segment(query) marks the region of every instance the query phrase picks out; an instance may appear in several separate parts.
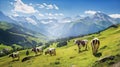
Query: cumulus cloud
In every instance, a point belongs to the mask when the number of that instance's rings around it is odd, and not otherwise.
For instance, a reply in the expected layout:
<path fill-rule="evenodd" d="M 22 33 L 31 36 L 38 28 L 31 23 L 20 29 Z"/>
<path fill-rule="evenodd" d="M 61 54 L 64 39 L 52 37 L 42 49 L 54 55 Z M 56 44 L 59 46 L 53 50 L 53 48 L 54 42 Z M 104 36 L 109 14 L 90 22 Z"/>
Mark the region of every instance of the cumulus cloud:
<path fill-rule="evenodd" d="M 30 3 L 28 4 L 32 6 L 34 4 Z"/>
<path fill-rule="evenodd" d="M 71 17 L 67 17 L 62 19 L 58 22 L 63 23 L 68 23 L 72 22 L 72 18 Z"/>
<path fill-rule="evenodd" d="M 62 13 L 44 13 L 44 14 L 39 12 L 38 15 L 39 17 L 49 19 L 58 19 L 59 17 L 59 19 L 65 15 Z"/>
<path fill-rule="evenodd" d="M 20 15 L 16 14 L 18 13 L 14 13 L 13 17 L 14 15 L 15 17 Z"/>
<path fill-rule="evenodd" d="M 115 18 L 120 18 L 120 14 L 113 14 L 109 15 L 110 17 Z"/>
<path fill-rule="evenodd" d="M 57 20 L 55 19 L 42 19 L 41 22 L 42 23 L 46 24 L 51 23 L 57 22 Z"/>
<path fill-rule="evenodd" d="M 59 18 L 65 15 L 62 13 L 45 13 L 44 16 L 45 16 L 49 19 L 57 19 L 58 16 Z"/>
<path fill-rule="evenodd" d="M 45 8 L 45 6 L 41 4 L 36 4 L 40 7 L 38 8 Z"/>
<path fill-rule="evenodd" d="M 58 6 L 56 6 L 55 4 L 53 5 L 56 10 L 59 10 Z"/>
<path fill-rule="evenodd" d="M 47 13 L 44 15 L 49 16 L 64 16 L 64 14 L 62 13 Z"/>
<path fill-rule="evenodd" d="M 41 13 L 37 14 L 41 17 L 44 17 L 44 14 Z"/>
<path fill-rule="evenodd" d="M 58 16 L 64 16 L 64 14 L 62 13 L 56 13 L 53 15 Z"/>
<path fill-rule="evenodd" d="M 45 3 L 41 4 L 35 4 L 40 7 L 39 8 L 52 9 L 59 10 L 58 6 L 54 4 L 48 4 Z"/>
<path fill-rule="evenodd" d="M 93 15 L 97 12 L 101 12 L 100 11 L 88 10 L 84 12 L 86 14 Z"/>
<path fill-rule="evenodd" d="M 11 10 L 12 14 L 12 16 L 17 17 L 15 16 L 19 16 L 19 14 L 16 14 L 18 13 L 13 10 Z"/>
<path fill-rule="evenodd" d="M 30 13 L 34 13 L 38 11 L 34 9 L 35 8 L 30 5 L 32 4 L 28 5 L 24 3 L 20 0 L 15 0 L 14 5 L 13 3 L 14 7 L 14 11 L 19 12 L 25 13 L 29 14 Z"/>
<path fill-rule="evenodd" d="M 13 5 L 13 2 L 10 2 L 11 5 Z"/>
<path fill-rule="evenodd" d="M 44 15 L 49 16 L 55 16 L 51 13 L 47 13 Z"/>

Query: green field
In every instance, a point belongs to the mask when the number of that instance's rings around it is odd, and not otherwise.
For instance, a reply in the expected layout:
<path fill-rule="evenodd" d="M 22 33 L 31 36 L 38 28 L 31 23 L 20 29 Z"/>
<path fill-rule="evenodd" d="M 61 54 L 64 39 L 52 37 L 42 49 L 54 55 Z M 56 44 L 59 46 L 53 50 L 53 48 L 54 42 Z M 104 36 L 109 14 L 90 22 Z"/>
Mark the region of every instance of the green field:
<path fill-rule="evenodd" d="M 63 47 L 57 48 L 56 45 L 58 43 L 52 43 L 54 44 L 49 47 L 55 47 L 56 49 L 56 51 L 57 55 L 55 56 L 46 55 L 42 54 L 44 55 L 35 56 L 34 55 L 34 53 L 30 51 L 30 55 L 28 56 L 34 56 L 34 57 L 31 58 L 31 59 L 24 62 L 21 62 L 21 61 L 25 56 L 26 58 L 25 51 L 27 50 L 24 50 L 20 51 L 20 61 L 12 61 L 12 58 L 7 57 L 9 56 L 0 57 L 0 67 L 90 67 L 95 66 L 100 67 L 109 67 L 108 62 L 114 61 L 115 63 L 120 62 L 120 58 L 119 57 L 114 60 L 109 61 L 104 63 L 100 63 L 98 64 L 94 63 L 101 58 L 103 58 L 103 57 L 112 55 L 115 56 L 116 54 L 120 54 L 120 29 L 120 25 L 118 25 L 119 27 L 117 28 L 112 27 L 104 31 L 99 34 L 92 34 L 87 36 L 75 38 L 70 40 L 70 42 L 68 42 L 68 45 Z M 102 55 L 100 57 L 96 57 L 92 55 L 92 52 L 90 43 L 91 39 L 95 38 L 93 37 L 96 37 L 100 39 L 100 47 L 98 53 L 99 51 Z M 88 51 L 83 51 L 80 53 L 78 53 L 77 45 L 74 45 L 73 39 L 74 40 L 76 39 L 88 39 L 89 41 L 88 45 L 89 47 Z M 81 49 L 84 50 L 84 48 Z M 96 64 L 96 66 L 94 65 Z"/>

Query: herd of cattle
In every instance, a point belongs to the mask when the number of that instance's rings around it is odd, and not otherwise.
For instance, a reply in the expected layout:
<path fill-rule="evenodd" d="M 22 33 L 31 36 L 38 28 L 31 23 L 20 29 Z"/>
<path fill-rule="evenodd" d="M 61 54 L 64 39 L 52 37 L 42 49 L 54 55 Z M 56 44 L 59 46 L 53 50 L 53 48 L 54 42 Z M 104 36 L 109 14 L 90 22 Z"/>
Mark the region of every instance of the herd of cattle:
<path fill-rule="evenodd" d="M 91 44 L 93 56 L 94 55 L 98 52 L 99 45 L 100 47 L 100 42 L 98 38 L 95 38 L 91 40 Z M 74 44 L 77 44 L 78 48 L 78 52 L 81 52 L 81 49 L 80 51 L 81 47 L 85 47 L 85 50 L 88 50 L 88 40 L 74 40 Z M 56 55 L 56 49 L 54 48 L 49 48 L 45 51 L 45 55 L 49 54 L 49 55 L 53 56 L 51 55 Z M 38 53 L 43 54 L 43 50 L 42 47 L 36 47 L 32 48 L 31 52 L 32 50 L 37 56 Z M 19 61 L 20 57 L 19 52 L 15 52 L 9 55 L 10 58 L 11 56 L 14 60 L 14 58 L 18 58 Z"/>

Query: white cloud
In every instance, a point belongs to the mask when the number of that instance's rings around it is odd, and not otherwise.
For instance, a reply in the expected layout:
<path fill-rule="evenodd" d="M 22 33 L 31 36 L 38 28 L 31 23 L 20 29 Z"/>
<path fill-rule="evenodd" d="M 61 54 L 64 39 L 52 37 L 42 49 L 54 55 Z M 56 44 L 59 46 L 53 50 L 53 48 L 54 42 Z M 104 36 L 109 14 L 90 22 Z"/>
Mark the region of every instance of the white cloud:
<path fill-rule="evenodd" d="M 41 4 L 40 3 L 39 8 L 45 8 L 45 6 Z"/>
<path fill-rule="evenodd" d="M 72 18 L 71 17 L 67 17 L 62 19 L 58 22 L 63 23 L 68 23 L 72 22 Z"/>
<path fill-rule="evenodd" d="M 59 13 L 59 16 L 64 16 L 64 14 L 63 13 Z"/>
<path fill-rule="evenodd" d="M 42 21 L 41 22 L 41 23 L 46 24 L 48 24 L 50 22 Z"/>
<path fill-rule="evenodd" d="M 36 4 L 39 8 L 52 9 L 59 10 L 58 6 L 57 6 L 54 4 L 48 4 L 44 3 L 42 4 Z"/>
<path fill-rule="evenodd" d="M 62 13 L 47 13 L 44 15 L 49 16 L 64 16 L 64 14 Z"/>
<path fill-rule="evenodd" d="M 55 23 L 59 20 L 55 19 L 51 19 L 47 18 L 49 19 L 44 19 L 40 20 L 42 24 L 43 23 L 46 24 L 51 23 Z"/>
<path fill-rule="evenodd" d="M 14 13 L 13 17 L 14 15 L 15 17 L 20 15 L 16 14 L 18 13 Z"/>
<path fill-rule="evenodd" d="M 57 17 L 48 17 L 48 19 L 57 19 Z"/>
<path fill-rule="evenodd" d="M 120 14 L 113 14 L 109 15 L 110 17 L 115 18 L 120 18 Z"/>
<path fill-rule="evenodd" d="M 54 6 L 50 4 L 51 5 L 48 5 L 47 4 L 46 9 L 54 9 Z"/>
<path fill-rule="evenodd" d="M 46 13 L 46 16 L 54 16 L 54 14 L 50 13 Z"/>
<path fill-rule="evenodd" d="M 11 5 L 13 5 L 13 2 L 10 2 Z"/>
<path fill-rule="evenodd" d="M 43 16 L 45 16 L 49 19 L 56 19 L 61 17 L 65 15 L 62 13 L 45 13 L 45 15 Z"/>
<path fill-rule="evenodd" d="M 18 13 L 13 10 L 10 11 L 14 14 L 11 15 L 15 17 L 20 15 L 16 14 Z"/>
<path fill-rule="evenodd" d="M 38 15 L 41 17 L 44 17 L 44 14 L 39 13 Z"/>
<path fill-rule="evenodd" d="M 34 4 L 30 3 L 28 4 L 32 6 Z"/>
<path fill-rule="evenodd" d="M 46 13 L 44 14 L 39 12 L 38 15 L 39 17 L 49 19 L 59 19 L 63 17 L 65 15 L 62 13 Z"/>
<path fill-rule="evenodd" d="M 53 5 L 56 10 L 59 10 L 58 6 L 56 6 L 55 4 Z"/>
<path fill-rule="evenodd" d="M 63 20 L 63 23 L 67 23 L 71 22 L 71 20 Z"/>
<path fill-rule="evenodd" d="M 14 7 L 14 11 L 19 12 L 25 13 L 29 14 L 30 13 L 34 13 L 38 11 L 34 9 L 35 8 L 31 6 L 24 3 L 20 0 L 15 0 Z"/>
<path fill-rule="evenodd" d="M 53 20 L 46 20 L 48 21 L 43 20 L 40 22 L 46 24 L 54 22 Z"/>
<path fill-rule="evenodd" d="M 96 12 L 100 12 L 98 11 L 89 10 L 84 12 L 86 14 L 94 15 Z"/>
<path fill-rule="evenodd" d="M 25 19 L 30 23 L 34 24 L 35 26 L 37 24 L 34 20 L 28 17 Z"/>

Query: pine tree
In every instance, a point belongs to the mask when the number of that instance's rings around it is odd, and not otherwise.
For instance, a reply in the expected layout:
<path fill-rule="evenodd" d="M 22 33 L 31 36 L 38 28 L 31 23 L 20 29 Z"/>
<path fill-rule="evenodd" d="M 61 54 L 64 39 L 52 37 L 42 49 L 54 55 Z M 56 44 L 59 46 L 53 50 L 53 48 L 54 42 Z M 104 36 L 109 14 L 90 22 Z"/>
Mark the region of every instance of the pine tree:
<path fill-rule="evenodd" d="M 27 57 L 29 55 L 29 51 L 27 49 L 26 53 Z"/>

